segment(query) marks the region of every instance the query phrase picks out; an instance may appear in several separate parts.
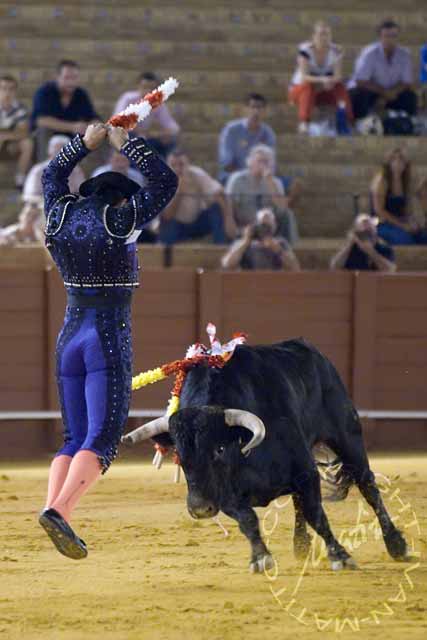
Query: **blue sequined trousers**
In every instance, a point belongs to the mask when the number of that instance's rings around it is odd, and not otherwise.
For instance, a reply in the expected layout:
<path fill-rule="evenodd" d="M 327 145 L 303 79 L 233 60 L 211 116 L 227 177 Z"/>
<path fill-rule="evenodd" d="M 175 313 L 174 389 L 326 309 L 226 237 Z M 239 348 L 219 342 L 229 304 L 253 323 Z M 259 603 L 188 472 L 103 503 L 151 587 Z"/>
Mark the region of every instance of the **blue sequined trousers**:
<path fill-rule="evenodd" d="M 56 372 L 64 429 L 64 445 L 56 454 L 73 456 L 80 450 L 90 450 L 98 455 L 104 474 L 116 456 L 119 442 L 127 419 L 130 403 L 132 375 L 132 350 L 130 304 L 124 306 L 113 306 L 106 308 L 84 308 L 67 306 L 64 324 L 58 337 L 56 353 Z"/>

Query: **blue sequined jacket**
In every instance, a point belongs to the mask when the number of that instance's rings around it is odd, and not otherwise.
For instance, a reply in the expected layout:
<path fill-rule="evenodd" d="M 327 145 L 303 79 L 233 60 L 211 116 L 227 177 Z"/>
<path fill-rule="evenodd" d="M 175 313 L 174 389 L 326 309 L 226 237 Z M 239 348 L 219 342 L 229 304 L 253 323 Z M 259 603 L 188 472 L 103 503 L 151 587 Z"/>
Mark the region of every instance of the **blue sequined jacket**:
<path fill-rule="evenodd" d="M 145 142 L 143 138 L 131 139 L 123 145 L 121 152 L 137 165 L 145 179 L 145 185 L 121 208 L 106 206 L 98 196 L 83 198 L 69 192 L 68 177 L 78 162 L 90 153 L 79 134 L 72 139 L 48 165 L 44 171 L 42 179 L 45 209 L 47 217 L 45 233 L 47 246 L 62 276 L 67 290 L 94 288 L 132 288 L 138 286 L 138 266 L 136 243 L 139 230 L 162 211 L 174 196 L 178 182 L 177 176 L 167 165 Z"/>

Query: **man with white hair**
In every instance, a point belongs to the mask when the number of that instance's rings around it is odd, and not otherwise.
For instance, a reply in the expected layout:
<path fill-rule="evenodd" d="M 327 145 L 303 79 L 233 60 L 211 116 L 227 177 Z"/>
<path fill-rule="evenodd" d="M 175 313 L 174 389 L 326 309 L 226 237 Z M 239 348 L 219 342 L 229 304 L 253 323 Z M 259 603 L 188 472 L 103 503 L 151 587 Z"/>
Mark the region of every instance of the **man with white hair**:
<path fill-rule="evenodd" d="M 43 203 L 42 184 L 41 180 L 43 172 L 51 160 L 57 156 L 60 151 L 70 140 L 69 136 L 61 135 L 55 135 L 49 139 L 48 148 L 48 159 L 34 165 L 28 174 L 24 184 L 22 198 L 24 202 Z M 81 168 L 78 164 L 71 173 L 68 181 L 71 193 L 78 193 L 80 185 L 84 182 L 85 177 Z"/>
<path fill-rule="evenodd" d="M 392 273 L 396 271 L 396 267 L 394 253 L 392 247 L 382 239 L 378 237 L 377 230 L 378 219 L 365 214 L 360 214 L 356 218 L 348 234 L 344 244 L 332 258 L 330 264 L 330 270 L 337 270 L 341 269 L 352 270 L 368 270 Z"/>
<path fill-rule="evenodd" d="M 298 239 L 298 231 L 295 216 L 289 205 L 282 182 L 274 175 L 275 163 L 275 153 L 268 145 L 256 145 L 250 152 L 247 159 L 247 168 L 232 174 L 226 183 L 226 192 L 231 201 L 233 209 L 233 216 L 237 226 L 241 229 L 255 222 L 257 211 L 266 207 L 272 208 L 276 217 L 278 228 L 278 234 L 284 236 L 292 246 Z"/>

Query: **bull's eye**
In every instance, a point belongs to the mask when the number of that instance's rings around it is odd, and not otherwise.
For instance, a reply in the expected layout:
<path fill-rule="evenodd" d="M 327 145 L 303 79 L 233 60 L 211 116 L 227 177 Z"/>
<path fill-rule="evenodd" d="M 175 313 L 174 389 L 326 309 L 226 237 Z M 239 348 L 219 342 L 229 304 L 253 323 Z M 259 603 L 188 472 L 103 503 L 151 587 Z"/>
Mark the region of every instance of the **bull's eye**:
<path fill-rule="evenodd" d="M 223 445 L 218 445 L 215 450 L 214 452 L 216 457 L 221 457 L 223 454 L 225 450 L 225 446 Z"/>

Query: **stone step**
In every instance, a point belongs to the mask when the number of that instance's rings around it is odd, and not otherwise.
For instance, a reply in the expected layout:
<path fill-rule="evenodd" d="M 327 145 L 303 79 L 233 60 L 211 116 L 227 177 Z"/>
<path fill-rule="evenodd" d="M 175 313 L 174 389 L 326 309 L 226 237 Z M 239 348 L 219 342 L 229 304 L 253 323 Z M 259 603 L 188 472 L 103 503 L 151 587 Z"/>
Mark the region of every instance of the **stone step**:
<path fill-rule="evenodd" d="M 218 81 L 217 73 L 230 72 L 244 74 L 244 81 L 253 83 L 252 73 L 261 73 L 270 68 L 273 60 L 280 68 L 282 94 L 286 91 L 295 69 L 296 47 L 291 45 L 278 49 L 277 45 L 271 45 L 268 51 L 234 43 L 229 46 L 216 42 L 213 47 L 208 43 L 190 44 L 184 42 L 182 47 L 171 43 L 159 43 L 166 46 L 153 47 L 149 44 L 129 43 L 127 47 L 110 43 L 105 48 L 102 43 L 73 40 L 66 47 L 62 41 L 47 42 L 39 38 L 33 48 L 38 50 L 38 44 L 43 41 L 47 46 L 38 53 L 37 62 L 30 59 L 32 47 L 27 50 L 12 40 L 2 39 L 0 49 L 3 66 L 11 69 L 17 76 L 28 81 L 32 88 L 40 75 L 44 79 L 50 79 L 52 75 L 52 56 L 56 59 L 73 57 L 82 64 L 82 80 L 91 84 L 96 83 L 100 95 L 110 95 L 112 83 L 119 89 L 134 86 L 141 71 L 142 61 L 145 69 L 156 70 L 162 76 L 176 75 L 181 81 L 183 73 L 193 72 L 203 76 L 203 90 L 211 88 L 211 93 L 217 93 Z M 360 50 L 360 46 L 353 46 L 346 49 L 343 66 L 344 79 L 348 79 L 352 76 L 355 60 Z M 419 47 L 411 47 L 414 69 L 419 69 Z"/>
<path fill-rule="evenodd" d="M 204 39 L 223 40 L 230 38 L 237 41 L 243 36 L 251 36 L 255 39 L 264 38 L 280 42 L 292 35 L 297 38 L 306 38 L 310 33 L 314 22 L 320 19 L 327 19 L 333 25 L 336 41 L 351 41 L 350 34 L 359 42 L 366 43 L 367 35 L 373 31 L 372 11 L 367 10 L 357 11 L 353 10 L 330 12 L 321 7 L 310 10 L 300 11 L 288 8 L 284 11 L 277 9 L 248 8 L 209 6 L 178 7 L 170 5 L 143 8 L 137 12 L 134 6 L 121 3 L 112 7 L 83 4 L 52 5 L 38 4 L 0 5 L 0 29 L 5 35 L 18 28 L 21 33 L 38 34 L 51 33 L 52 26 L 58 36 L 77 33 L 91 37 L 95 30 L 105 38 L 116 33 L 140 38 L 142 32 L 148 37 L 160 33 L 175 40 L 193 39 L 195 32 Z M 421 42 L 426 20 L 425 11 L 396 11 L 392 13 L 402 27 L 405 41 L 414 43 Z M 381 16 L 377 14 L 375 20 L 375 25 Z M 383 17 L 390 15 L 388 9 Z"/>
<path fill-rule="evenodd" d="M 358 0 L 357 5 L 349 8 L 343 5 L 342 0 L 328 0 L 327 9 L 336 11 L 340 14 L 350 11 L 368 10 L 372 9 L 372 0 Z M 201 9 L 211 7 L 211 0 L 181 0 L 179 4 L 181 9 Z M 295 0 L 267 0 L 266 5 L 267 10 L 278 9 L 295 9 Z M 126 0 L 121 2 L 121 5 L 134 10 L 149 9 L 153 4 L 147 0 Z M 390 0 L 386 3 L 377 2 L 376 11 L 382 11 L 382 3 L 384 11 L 397 11 L 402 9 L 402 0 Z M 233 11 L 248 9 L 259 8 L 259 0 L 236 0 L 233 4 Z M 76 5 L 76 0 L 43 0 L 43 6 L 48 7 L 63 7 Z M 324 0 L 304 0 L 304 10 L 316 10 L 325 8 Z M 407 10 L 421 10 L 425 8 L 424 0 L 405 0 L 405 6 Z M 102 6 L 98 8 L 99 15 L 104 15 L 105 8 L 116 7 L 116 0 L 102 0 Z M 4 8 L 10 11 L 16 11 L 16 3 L 9 0 L 0 0 L 0 8 Z M 216 0 L 215 6 L 229 8 L 229 0 Z M 18 4 L 22 7 L 27 7 L 33 5 L 35 0 L 20 0 Z M 163 7 L 170 7 L 170 0 L 157 0 L 156 6 Z"/>

